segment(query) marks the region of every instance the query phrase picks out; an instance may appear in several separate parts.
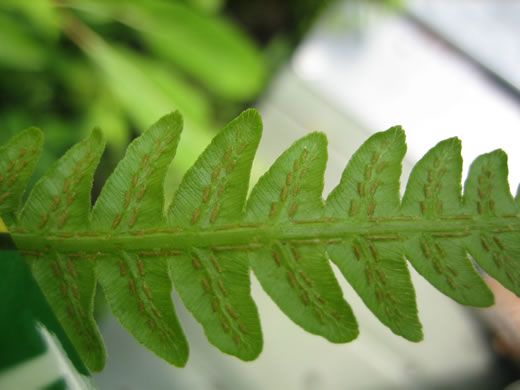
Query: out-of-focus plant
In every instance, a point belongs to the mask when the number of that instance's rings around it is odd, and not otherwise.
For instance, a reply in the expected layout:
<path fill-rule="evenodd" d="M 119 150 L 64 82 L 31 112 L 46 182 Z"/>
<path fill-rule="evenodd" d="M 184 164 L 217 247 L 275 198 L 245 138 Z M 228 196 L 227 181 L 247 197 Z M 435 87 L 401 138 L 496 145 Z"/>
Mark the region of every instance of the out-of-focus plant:
<path fill-rule="evenodd" d="M 313 22 L 332 0 L 268 0 L 258 3 L 229 0 L 34 0 L 29 1 L 0 0 L 0 142 L 4 142 L 20 128 L 36 125 L 44 130 L 48 147 L 42 155 L 36 178 L 71 144 L 83 137 L 95 126 L 101 127 L 108 142 L 108 150 L 97 173 L 100 183 L 119 159 L 129 141 L 158 117 L 178 108 L 183 114 L 187 130 L 176 164 L 181 173 L 186 169 L 209 141 L 214 129 L 218 129 L 259 96 L 270 76 L 287 58 L 309 29 Z M 390 4 L 394 0 L 382 0 Z"/>
<path fill-rule="evenodd" d="M 262 89 L 267 77 L 263 54 L 254 42 L 232 22 L 221 15 L 222 2 L 218 0 L 175 1 L 139 0 L 128 2 L 113 0 L 37 0 L 29 1 L 5 0 L 0 3 L 0 133 L 0 141 L 4 141 L 20 128 L 36 124 L 43 128 L 50 148 L 42 158 L 42 171 L 72 143 L 83 136 L 95 126 L 101 127 L 109 144 L 109 166 L 120 158 L 129 140 L 158 117 L 176 108 L 183 112 L 186 126 L 191 129 L 183 139 L 183 150 L 178 157 L 177 166 L 182 170 L 188 167 L 210 139 L 213 128 L 217 128 L 246 103 L 254 99 Z"/>

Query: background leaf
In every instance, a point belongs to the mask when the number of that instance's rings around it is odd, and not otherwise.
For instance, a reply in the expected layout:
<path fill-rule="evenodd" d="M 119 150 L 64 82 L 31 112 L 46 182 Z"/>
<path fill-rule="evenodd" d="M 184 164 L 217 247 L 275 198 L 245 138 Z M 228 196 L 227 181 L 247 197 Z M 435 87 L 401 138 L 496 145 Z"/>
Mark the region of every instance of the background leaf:
<path fill-rule="evenodd" d="M 187 126 L 191 131 L 186 132 L 183 142 L 184 147 L 179 152 L 177 169 L 184 171 L 192 165 L 196 157 L 202 151 L 202 145 L 207 144 L 210 140 L 205 121 L 207 116 L 205 104 L 191 88 L 180 80 L 165 72 L 158 66 L 144 59 L 129 55 L 126 51 L 114 49 L 98 39 L 93 39 L 86 48 L 87 52 L 99 66 L 106 81 L 112 92 L 123 105 L 134 122 L 140 127 L 146 126 L 163 113 L 178 108 L 186 108 L 187 115 Z M 132 80 L 131 85 L 126 80 Z M 182 103 L 183 99 L 188 104 Z M 176 107 L 176 102 L 180 102 Z"/>
<path fill-rule="evenodd" d="M 219 96 L 233 100 L 250 99 L 260 90 L 264 83 L 266 76 L 262 58 L 257 50 L 243 34 L 231 24 L 224 19 L 211 17 L 196 13 L 179 3 L 173 2 L 152 3 L 140 1 L 137 6 L 140 11 L 139 18 L 127 18 L 127 23 L 142 31 L 144 41 L 157 55 L 172 61 L 187 73 L 200 81 L 212 92 Z M 134 8 L 133 16 L 138 14 Z"/>

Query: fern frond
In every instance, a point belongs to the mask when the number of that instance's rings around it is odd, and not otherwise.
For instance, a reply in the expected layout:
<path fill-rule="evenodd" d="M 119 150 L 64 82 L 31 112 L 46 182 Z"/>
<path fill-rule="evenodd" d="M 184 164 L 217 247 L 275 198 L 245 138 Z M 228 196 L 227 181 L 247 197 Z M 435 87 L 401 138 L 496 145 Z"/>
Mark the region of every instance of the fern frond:
<path fill-rule="evenodd" d="M 172 281 L 187 308 L 202 325 L 209 341 L 221 350 L 244 360 L 254 360 L 261 352 L 263 340 L 257 308 L 250 294 L 250 266 L 265 290 L 287 316 L 304 329 L 336 343 L 349 342 L 358 336 L 358 325 L 332 271 L 329 259 L 333 261 L 370 309 L 392 332 L 414 342 L 423 338 L 415 296 L 406 260 L 426 279 L 440 291 L 463 304 L 480 307 L 492 306 L 494 298 L 470 259 L 520 297 L 520 196 L 512 197 L 508 186 L 506 155 L 500 150 L 478 157 L 472 165 L 462 196 L 460 141 L 454 138 L 440 142 L 415 165 L 401 201 L 399 194 L 401 165 L 406 149 L 404 131 L 398 126 L 372 136 L 362 145 L 349 162 L 338 185 L 324 202 L 322 196 L 324 172 L 327 158 L 326 137 L 315 132 L 299 140 L 283 153 L 247 196 L 251 165 L 263 130 L 259 114 L 250 109 L 228 124 L 186 173 L 169 208 L 164 212 L 163 184 L 166 170 L 175 154 L 182 128 L 182 117 L 176 113 L 165 116 L 130 145 L 125 156 L 106 183 L 91 213 L 90 194 L 93 174 L 104 146 L 99 130 L 65 154 L 34 187 L 22 211 L 18 211 L 23 188 L 35 164 L 41 145 L 41 133 L 35 129 L 26 130 L 0 149 L 0 214 L 9 223 L 13 236 L 42 289 L 80 355 L 91 370 L 101 370 L 105 360 L 104 347 L 92 315 L 96 279 L 104 289 L 110 308 L 122 324 L 138 341 L 170 363 L 182 367 L 188 359 L 188 346 L 171 300 Z"/>

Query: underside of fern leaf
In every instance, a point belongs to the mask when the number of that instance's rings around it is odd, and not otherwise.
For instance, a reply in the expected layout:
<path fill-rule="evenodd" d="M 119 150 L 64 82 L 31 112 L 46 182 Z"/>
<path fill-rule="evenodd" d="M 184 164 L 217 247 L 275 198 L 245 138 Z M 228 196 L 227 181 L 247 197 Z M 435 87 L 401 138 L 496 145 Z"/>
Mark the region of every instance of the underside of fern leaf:
<path fill-rule="evenodd" d="M 25 130 L 0 149 L 0 214 L 9 225 L 16 243 L 78 352 L 91 370 L 102 370 L 106 352 L 92 314 L 96 282 L 101 285 L 113 314 L 138 341 L 170 363 L 182 367 L 188 359 L 188 346 L 171 300 L 172 285 L 203 328 L 209 341 L 222 351 L 248 361 L 260 355 L 263 342 L 258 312 L 250 293 L 250 269 L 283 312 L 302 328 L 338 344 L 350 341 L 358 336 L 358 325 L 332 271 L 329 260 L 335 263 L 372 312 L 396 334 L 414 342 L 423 339 L 413 287 L 406 260 L 439 291 L 463 304 L 480 307 L 492 306 L 495 298 L 477 272 L 473 262 L 520 297 L 520 198 L 513 199 L 508 188 L 506 155 L 500 150 L 478 157 L 472 165 L 462 196 L 460 142 L 454 138 L 440 142 L 414 166 L 402 201 L 399 194 L 401 165 L 406 149 L 404 132 L 399 126 L 371 136 L 350 159 L 339 184 L 324 202 L 322 196 L 323 178 L 327 157 L 326 136 L 315 132 L 299 140 L 283 153 L 247 196 L 251 165 L 261 136 L 262 126 L 258 112 L 249 109 L 227 125 L 187 172 L 166 212 L 164 206 L 164 178 L 180 139 L 182 119 L 178 112 L 163 117 L 130 145 L 125 156 L 106 183 L 91 212 L 90 197 L 93 175 L 104 146 L 98 129 L 66 153 L 34 187 L 22 209 L 18 210 L 24 188 L 41 150 L 42 136 L 38 129 Z"/>

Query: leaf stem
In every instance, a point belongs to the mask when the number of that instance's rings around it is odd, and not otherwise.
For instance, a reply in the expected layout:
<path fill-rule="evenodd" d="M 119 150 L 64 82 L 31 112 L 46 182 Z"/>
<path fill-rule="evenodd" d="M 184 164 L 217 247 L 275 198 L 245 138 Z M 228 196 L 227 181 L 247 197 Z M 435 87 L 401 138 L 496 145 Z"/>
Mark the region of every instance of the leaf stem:
<path fill-rule="evenodd" d="M 23 232 L 13 232 L 13 239 L 20 250 L 46 251 L 54 248 L 62 252 L 95 253 L 109 252 L 122 248 L 130 250 L 161 254 L 165 251 L 181 251 L 194 247 L 218 250 L 252 250 L 260 248 L 274 240 L 289 241 L 296 245 L 333 244 L 358 236 L 362 236 L 369 240 L 403 241 L 414 235 L 422 233 L 429 233 L 440 237 L 463 238 L 477 231 L 504 232 L 520 232 L 519 216 L 503 216 L 483 219 L 475 217 L 468 219 L 444 219 L 435 221 L 423 219 L 404 220 L 400 218 L 358 222 L 344 220 L 316 221 L 299 221 L 275 226 L 267 224 L 263 225 L 240 225 L 200 230 L 146 230 L 129 233 L 120 233 L 113 237 L 110 233 L 93 235 L 88 232 L 80 232 L 69 236 L 45 235 Z"/>

